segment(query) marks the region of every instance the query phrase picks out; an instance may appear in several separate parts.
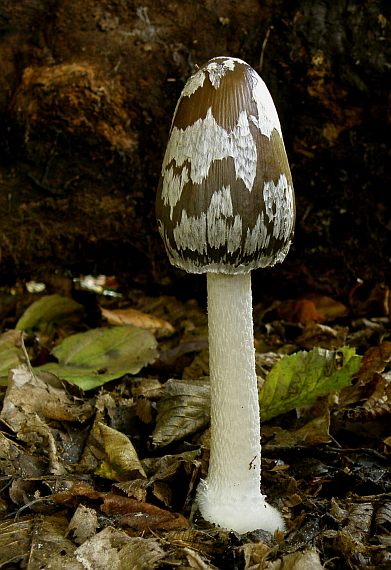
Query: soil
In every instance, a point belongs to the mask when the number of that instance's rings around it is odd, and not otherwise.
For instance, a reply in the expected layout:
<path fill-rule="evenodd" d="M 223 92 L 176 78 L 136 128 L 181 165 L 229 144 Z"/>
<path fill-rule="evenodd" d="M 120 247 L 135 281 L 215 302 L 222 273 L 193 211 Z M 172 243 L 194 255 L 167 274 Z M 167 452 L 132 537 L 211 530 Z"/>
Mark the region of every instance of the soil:
<path fill-rule="evenodd" d="M 269 86 L 279 112 L 296 190 L 298 214 L 294 247 L 282 270 L 269 270 L 255 277 L 264 290 L 297 293 L 314 290 L 345 296 L 359 278 L 371 286 L 389 278 L 389 197 L 390 77 L 388 68 L 390 7 L 385 0 L 357 2 L 297 2 L 245 0 L 241 2 L 181 1 L 136 3 L 119 0 L 18 1 L 2 0 L 0 7 L 0 211 L 1 282 L 12 285 L 16 280 L 60 274 L 113 274 L 130 286 L 143 286 L 153 293 L 188 290 L 191 295 L 201 288 L 198 279 L 175 271 L 167 264 L 154 219 L 154 196 L 173 110 L 182 87 L 194 68 L 214 56 L 224 54 L 240 57 L 255 67 Z"/>

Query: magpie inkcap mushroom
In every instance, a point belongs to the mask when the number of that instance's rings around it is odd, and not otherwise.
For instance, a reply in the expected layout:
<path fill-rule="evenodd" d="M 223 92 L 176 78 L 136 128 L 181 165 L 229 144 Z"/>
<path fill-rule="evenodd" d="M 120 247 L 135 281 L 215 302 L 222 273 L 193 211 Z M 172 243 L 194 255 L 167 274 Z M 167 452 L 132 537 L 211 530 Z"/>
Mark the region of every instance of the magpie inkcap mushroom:
<path fill-rule="evenodd" d="M 210 377 L 211 395 L 211 444 L 208 476 L 198 485 L 197 500 L 201 513 L 205 519 L 218 525 L 242 533 L 260 528 L 271 532 L 285 526 L 280 513 L 266 502 L 260 490 L 261 466 L 260 423 L 253 331 L 251 281 L 250 270 L 270 266 L 283 261 L 290 247 L 295 222 L 295 204 L 292 180 L 277 113 L 271 96 L 264 82 L 250 66 L 240 59 L 217 56 L 190 76 L 181 94 L 175 111 L 163 164 L 156 202 L 156 212 L 159 229 L 172 264 L 190 273 L 207 273 Z"/>

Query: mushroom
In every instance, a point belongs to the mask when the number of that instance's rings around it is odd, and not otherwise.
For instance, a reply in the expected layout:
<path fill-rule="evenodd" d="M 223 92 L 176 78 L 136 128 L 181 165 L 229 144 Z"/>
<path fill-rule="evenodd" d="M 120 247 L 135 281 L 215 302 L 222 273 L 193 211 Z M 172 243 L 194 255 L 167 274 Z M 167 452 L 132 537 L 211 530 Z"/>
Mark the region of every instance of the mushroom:
<path fill-rule="evenodd" d="M 292 180 L 277 113 L 271 96 L 265 84 L 253 68 L 238 58 L 218 57 L 209 61 L 189 78 L 178 101 L 163 162 L 156 204 L 157 223 L 171 263 L 189 273 L 207 273 L 211 409 L 211 435 L 209 468 L 206 480 L 201 480 L 197 492 L 198 507 L 205 520 L 240 533 L 261 529 L 273 532 L 285 528 L 281 514 L 266 502 L 260 490 L 261 468 L 260 419 L 255 361 L 250 270 L 284 261 L 289 249 L 294 228 L 295 208 Z"/>

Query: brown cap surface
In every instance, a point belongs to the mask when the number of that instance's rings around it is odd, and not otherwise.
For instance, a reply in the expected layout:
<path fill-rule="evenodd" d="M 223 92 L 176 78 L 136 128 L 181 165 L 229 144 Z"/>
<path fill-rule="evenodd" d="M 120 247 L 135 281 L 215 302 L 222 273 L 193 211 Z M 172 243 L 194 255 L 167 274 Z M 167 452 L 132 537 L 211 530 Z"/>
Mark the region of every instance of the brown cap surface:
<path fill-rule="evenodd" d="M 156 203 L 156 211 L 159 228 L 170 260 L 173 265 L 192 273 L 216 272 L 233 274 L 246 272 L 259 267 L 265 267 L 283 261 L 289 249 L 293 232 L 295 213 L 293 185 L 276 109 L 264 82 L 248 64 L 236 58 L 220 57 L 211 60 L 189 78 L 180 96 L 174 116 L 162 168 Z"/>

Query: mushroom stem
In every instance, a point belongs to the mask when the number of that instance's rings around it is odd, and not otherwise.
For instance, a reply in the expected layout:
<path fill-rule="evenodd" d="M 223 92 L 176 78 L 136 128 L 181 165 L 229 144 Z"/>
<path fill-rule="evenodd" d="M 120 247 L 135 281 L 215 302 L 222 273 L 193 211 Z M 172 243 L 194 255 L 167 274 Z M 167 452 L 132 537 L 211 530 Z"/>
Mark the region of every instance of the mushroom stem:
<path fill-rule="evenodd" d="M 260 491 L 261 463 L 260 420 L 255 360 L 252 308 L 251 273 L 232 275 L 207 273 L 211 404 L 211 437 L 210 460 L 207 479 L 200 483 L 197 499 L 201 513 L 205 519 L 220 526 L 244 533 L 260 528 L 271 532 L 284 526 L 282 518 L 278 511 L 266 503 Z"/>

